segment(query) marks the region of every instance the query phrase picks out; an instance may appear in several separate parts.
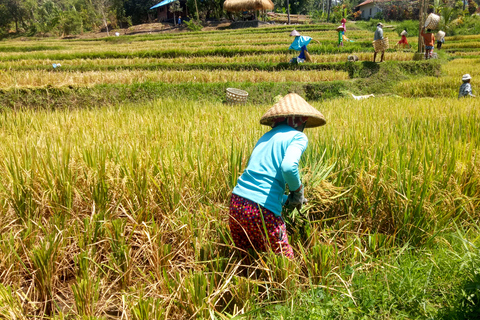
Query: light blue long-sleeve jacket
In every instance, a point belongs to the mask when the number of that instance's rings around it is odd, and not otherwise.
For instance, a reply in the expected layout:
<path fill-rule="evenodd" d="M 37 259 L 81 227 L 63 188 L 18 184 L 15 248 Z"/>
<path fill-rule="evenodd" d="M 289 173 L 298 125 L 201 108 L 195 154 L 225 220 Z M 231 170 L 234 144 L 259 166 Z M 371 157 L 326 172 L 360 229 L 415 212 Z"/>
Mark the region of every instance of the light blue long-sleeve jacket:
<path fill-rule="evenodd" d="M 297 190 L 301 185 L 301 183 L 298 166 L 301 156 L 307 147 L 308 143 L 308 139 L 304 133 L 296 130 L 288 125 L 279 125 L 263 135 L 257 143 L 251 155 L 247 167 L 239 178 L 233 193 L 256 203 L 271 211 L 277 216 L 281 216 L 282 206 L 286 200 L 285 189 L 287 183 L 290 190 Z"/>
<path fill-rule="evenodd" d="M 297 51 L 301 51 L 302 47 L 308 45 L 312 39 L 311 37 L 305 36 L 296 36 L 294 40 L 290 46 L 289 49 L 292 49 Z"/>

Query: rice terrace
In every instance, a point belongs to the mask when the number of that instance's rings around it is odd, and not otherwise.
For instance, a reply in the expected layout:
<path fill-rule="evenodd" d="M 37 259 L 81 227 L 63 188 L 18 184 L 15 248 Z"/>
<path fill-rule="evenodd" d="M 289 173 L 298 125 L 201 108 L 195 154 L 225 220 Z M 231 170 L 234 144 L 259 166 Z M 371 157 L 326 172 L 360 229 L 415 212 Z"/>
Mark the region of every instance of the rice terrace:
<path fill-rule="evenodd" d="M 346 21 L 346 41 L 339 46 L 338 21 L 310 15 L 302 24 L 269 23 L 253 28 L 205 27 L 171 27 L 170 31 L 130 32 L 117 28 L 96 36 L 80 35 L 9 33 L 0 42 L 0 319 L 456 319 L 478 319 L 480 313 L 480 16 L 464 13 L 464 26 L 473 21 L 469 28 L 451 24 L 441 50 L 434 49 L 435 58 L 415 60 L 419 39 L 418 20 L 403 22 L 383 19 L 383 35 L 390 42 L 383 63 L 373 62 L 373 41 L 378 19 Z M 289 93 L 296 93 L 325 116 L 326 126 L 304 130 L 309 142 L 299 164 L 306 202 L 301 209 L 282 211 L 294 257 L 290 258 L 271 252 L 243 252 L 236 247 L 229 228 L 229 200 L 259 138 L 270 129 L 259 122 L 263 114 Z M 292 29 L 315 40 L 307 45 L 312 62 L 295 61 L 298 51 L 289 50 Z M 227 100 L 227 87 L 248 91 L 246 103 L 231 104 Z M 460 86 L 468 73 L 474 97 L 458 98 Z M 395 46 L 407 23 L 409 35 L 409 48 Z M 332 19 L 343 2 L 334 2 Z"/>

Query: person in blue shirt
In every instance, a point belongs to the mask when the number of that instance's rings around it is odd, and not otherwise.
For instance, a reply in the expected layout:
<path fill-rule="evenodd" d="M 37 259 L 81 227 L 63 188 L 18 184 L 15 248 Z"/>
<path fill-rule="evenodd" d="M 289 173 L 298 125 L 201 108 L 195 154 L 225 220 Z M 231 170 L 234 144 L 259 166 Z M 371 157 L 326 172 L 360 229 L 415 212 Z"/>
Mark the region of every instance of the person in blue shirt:
<path fill-rule="evenodd" d="M 472 88 L 470 82 L 471 78 L 472 78 L 469 74 L 465 74 L 462 78 L 463 83 L 462 84 L 460 87 L 458 98 L 467 97 L 474 97 L 476 96 L 472 94 Z"/>
<path fill-rule="evenodd" d="M 297 94 L 291 93 L 284 97 L 280 101 L 264 114 L 260 121 L 261 124 L 273 127 L 259 139 L 252 153 L 247 166 L 243 173 L 238 179 L 237 184 L 233 190 L 230 203 L 229 218 L 230 231 L 236 246 L 244 251 L 252 248 L 259 251 L 266 251 L 269 246 L 276 254 L 282 254 L 293 259 L 293 249 L 289 244 L 285 224 L 281 216 L 283 204 L 299 210 L 306 201 L 298 167 L 300 159 L 308 144 L 307 136 L 303 132 L 304 128 L 324 125 L 326 121 L 323 115 Z M 284 193 L 287 185 L 290 192 L 288 196 Z"/>
<path fill-rule="evenodd" d="M 295 38 L 291 45 L 290 44 L 289 50 L 293 50 L 300 51 L 300 53 L 296 60 L 297 63 L 302 63 L 309 60 L 307 52 L 308 52 L 307 47 L 307 46 L 313 38 L 306 36 L 301 36 L 301 35 L 298 31 L 294 30 L 290 33 L 290 36 L 294 36 Z"/>

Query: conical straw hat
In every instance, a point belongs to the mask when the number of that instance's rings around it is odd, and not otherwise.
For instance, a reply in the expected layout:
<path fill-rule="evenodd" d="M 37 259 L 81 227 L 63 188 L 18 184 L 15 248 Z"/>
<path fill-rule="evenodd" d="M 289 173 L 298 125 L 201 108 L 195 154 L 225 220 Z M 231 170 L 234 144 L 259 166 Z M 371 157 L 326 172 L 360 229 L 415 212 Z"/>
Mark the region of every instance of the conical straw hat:
<path fill-rule="evenodd" d="M 294 29 L 290 34 L 290 36 L 301 36 L 301 34 L 297 31 Z"/>
<path fill-rule="evenodd" d="M 302 97 L 295 93 L 290 93 L 282 98 L 282 99 L 265 113 L 260 120 L 261 125 L 273 126 L 275 118 L 298 116 L 304 117 L 308 117 L 305 128 L 310 128 L 325 125 L 326 123 L 325 116 L 317 110 L 303 99 Z"/>

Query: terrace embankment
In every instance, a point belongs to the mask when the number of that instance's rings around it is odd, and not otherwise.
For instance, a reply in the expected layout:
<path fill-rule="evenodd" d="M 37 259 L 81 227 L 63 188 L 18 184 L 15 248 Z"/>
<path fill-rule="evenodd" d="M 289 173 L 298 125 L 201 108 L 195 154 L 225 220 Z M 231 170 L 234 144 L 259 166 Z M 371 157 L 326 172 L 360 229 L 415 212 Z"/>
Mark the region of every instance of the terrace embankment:
<path fill-rule="evenodd" d="M 174 64 L 158 64 L 144 67 L 148 69 L 157 68 L 160 72 L 164 67 L 168 70 L 191 70 L 202 69 L 207 70 L 256 71 L 269 71 L 273 72 L 286 70 L 311 71 L 323 71 L 327 70 L 348 72 L 350 80 L 325 81 L 313 82 L 264 82 L 238 82 L 234 81 L 203 83 L 188 82 L 172 83 L 148 81 L 129 84 L 105 84 L 90 86 L 73 85 L 55 87 L 51 86 L 29 88 L 24 86 L 20 89 L 14 88 L 0 90 L 0 105 L 10 108 L 62 108 L 85 107 L 123 102 L 131 102 L 146 101 L 169 97 L 183 97 L 188 99 L 205 100 L 216 102 L 225 100 L 225 88 L 232 87 L 240 88 L 249 92 L 249 101 L 253 103 L 272 102 L 277 95 L 284 95 L 290 92 L 296 92 L 305 96 L 310 100 L 321 100 L 339 97 L 347 92 L 357 94 L 378 93 L 393 93 L 394 85 L 400 81 L 422 76 L 438 77 L 442 69 L 439 61 L 422 62 L 404 61 L 400 62 L 392 61 L 379 64 L 368 62 L 348 62 L 309 64 L 295 66 L 285 63 L 247 63 L 225 64 Z M 94 70 L 96 66 L 89 66 L 90 70 Z M 80 66 L 81 71 L 87 71 L 84 67 Z"/>

